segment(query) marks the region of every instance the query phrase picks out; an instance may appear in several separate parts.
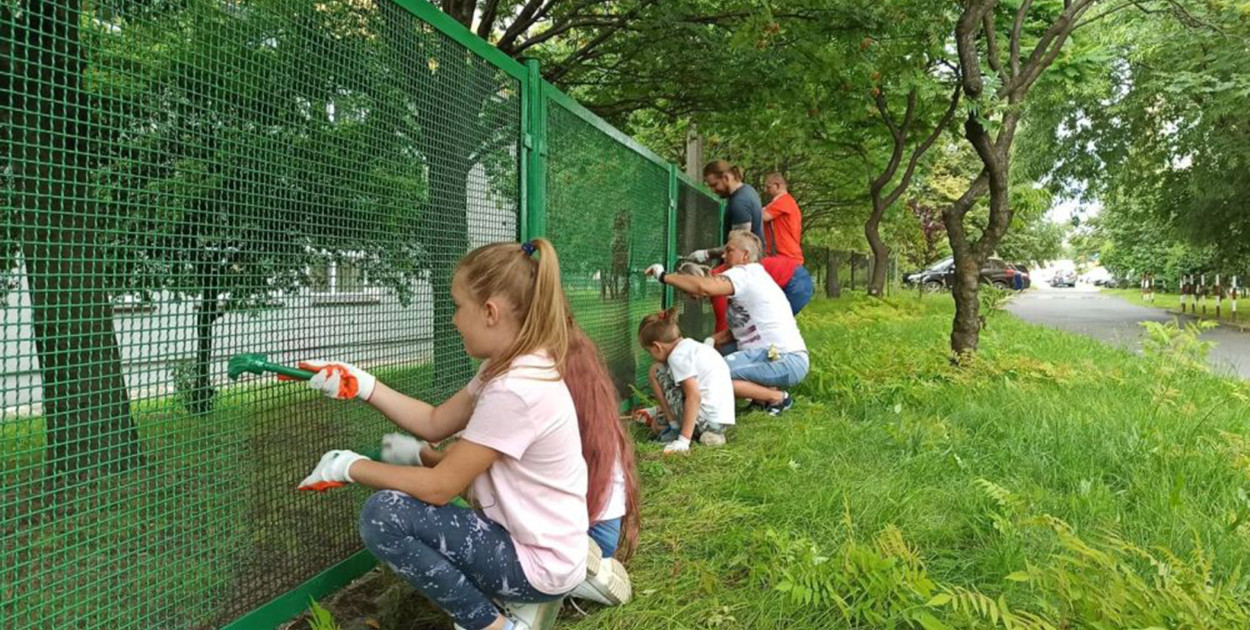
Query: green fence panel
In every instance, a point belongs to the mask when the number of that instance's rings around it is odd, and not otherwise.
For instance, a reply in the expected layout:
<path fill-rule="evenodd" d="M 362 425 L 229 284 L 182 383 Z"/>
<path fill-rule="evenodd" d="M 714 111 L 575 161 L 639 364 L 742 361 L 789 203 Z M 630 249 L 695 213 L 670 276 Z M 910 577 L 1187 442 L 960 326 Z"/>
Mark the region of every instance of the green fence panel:
<path fill-rule="evenodd" d="M 662 304 L 663 290 L 639 271 L 668 258 L 674 237 L 683 251 L 717 243 L 702 223 L 720 204 L 683 179 L 674 218 L 669 165 L 421 0 L 333 3 L 293 0 L 81 3 L 77 0 L 0 4 L 0 345 L 0 628 L 197 628 L 270 626 L 372 564 L 354 531 L 358 507 L 369 491 L 358 487 L 325 494 L 300 494 L 293 489 L 327 448 L 373 451 L 390 424 L 363 404 L 328 401 L 300 385 L 250 375 L 235 383 L 226 376 L 229 357 L 257 351 L 280 363 L 325 357 L 360 364 L 399 390 L 438 401 L 471 378 L 471 368 L 451 321 L 450 270 L 466 251 L 481 244 L 546 233 L 560 250 L 568 293 L 580 322 L 603 348 L 622 393 L 643 377 L 650 360 L 634 342 L 637 322 Z"/>
<path fill-rule="evenodd" d="M 689 180 L 682 177 L 678 183 L 678 201 L 676 223 L 676 237 L 679 256 L 684 256 L 696 250 L 716 247 L 722 243 L 721 202 L 703 191 Z M 679 322 L 685 335 L 700 340 L 714 333 L 715 324 L 714 315 L 709 301 L 690 297 L 679 293 L 677 300 L 680 316 Z"/>
<path fill-rule="evenodd" d="M 491 61 L 413 14 L 427 3 L 327 3 L 298 0 L 81 3 L 71 0 L 0 5 L 0 256 L 3 260 L 0 456 L 0 628 L 197 628 L 222 626 L 348 558 L 362 548 L 354 526 L 364 487 L 320 495 L 293 491 L 326 448 L 374 449 L 389 423 L 363 405 L 330 402 L 301 386 L 250 376 L 235 384 L 226 376 L 226 361 L 237 352 L 260 352 L 287 364 L 302 358 L 335 358 L 365 366 L 399 389 L 438 400 L 472 375 L 450 320 L 449 270 L 467 249 L 483 243 L 517 238 L 523 68 Z"/>
<path fill-rule="evenodd" d="M 546 204 L 547 235 L 559 253 L 566 292 L 578 322 L 600 348 L 622 393 L 628 393 L 627 385 L 633 381 L 634 363 L 629 331 L 630 283 L 637 284 L 636 274 L 631 273 L 629 229 L 635 200 L 630 197 L 628 175 L 621 171 L 636 160 L 632 152 L 601 132 L 565 104 L 547 101 L 548 189 Z"/>

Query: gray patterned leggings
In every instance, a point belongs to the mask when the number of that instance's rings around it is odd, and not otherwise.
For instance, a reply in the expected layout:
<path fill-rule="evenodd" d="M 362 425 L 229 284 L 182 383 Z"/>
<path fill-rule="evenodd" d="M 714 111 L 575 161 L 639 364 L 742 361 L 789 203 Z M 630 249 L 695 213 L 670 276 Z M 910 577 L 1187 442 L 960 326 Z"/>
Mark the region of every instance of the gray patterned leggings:
<path fill-rule="evenodd" d="M 371 496 L 362 508 L 359 527 L 362 539 L 371 552 L 449 614 L 457 624 L 468 630 L 479 630 L 490 625 L 501 614 L 491 598 L 521 602 L 537 602 L 553 600 L 559 597 L 542 593 L 531 586 L 525 576 L 510 535 L 503 527 L 473 510 L 452 505 L 434 506 L 397 491 L 380 491 Z"/>

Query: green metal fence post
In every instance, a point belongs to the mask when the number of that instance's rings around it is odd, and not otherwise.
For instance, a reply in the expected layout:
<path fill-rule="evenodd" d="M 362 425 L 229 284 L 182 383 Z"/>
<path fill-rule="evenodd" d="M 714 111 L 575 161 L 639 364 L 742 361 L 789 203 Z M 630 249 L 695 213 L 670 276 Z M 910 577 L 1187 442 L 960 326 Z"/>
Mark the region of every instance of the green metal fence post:
<path fill-rule="evenodd" d="M 666 267 L 671 270 L 675 270 L 678 256 L 676 231 L 678 206 L 678 171 L 676 165 L 670 163 L 668 166 L 669 182 L 667 222 L 667 258 Z M 664 307 L 669 309 L 675 303 L 674 290 L 671 286 L 665 286 Z"/>
<path fill-rule="evenodd" d="M 524 161 L 525 187 L 523 209 L 521 219 L 521 232 L 526 241 L 546 234 L 547 162 L 548 149 L 547 138 L 546 104 L 544 83 L 538 59 L 526 59 L 527 79 L 525 85 L 525 96 L 523 117 L 527 125 L 524 141 L 525 151 Z"/>

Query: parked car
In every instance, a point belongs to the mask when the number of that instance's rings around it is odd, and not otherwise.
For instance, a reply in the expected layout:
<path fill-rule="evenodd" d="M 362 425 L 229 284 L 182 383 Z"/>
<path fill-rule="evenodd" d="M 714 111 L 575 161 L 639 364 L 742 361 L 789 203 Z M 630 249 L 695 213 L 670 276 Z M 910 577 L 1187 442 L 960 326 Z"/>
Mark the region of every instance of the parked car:
<path fill-rule="evenodd" d="M 980 273 L 980 283 L 993 285 L 1005 289 L 1023 290 L 1031 287 L 1031 280 L 1028 268 L 1023 265 L 1008 263 L 998 258 L 988 258 Z M 912 286 L 918 285 L 929 291 L 937 291 L 953 287 L 954 265 L 953 257 L 949 257 L 935 263 L 926 269 L 908 274 L 904 277 L 905 284 Z"/>
<path fill-rule="evenodd" d="M 1077 276 L 1074 271 L 1059 271 L 1054 274 L 1050 281 L 1050 286 L 1057 288 L 1070 288 L 1076 286 Z"/>

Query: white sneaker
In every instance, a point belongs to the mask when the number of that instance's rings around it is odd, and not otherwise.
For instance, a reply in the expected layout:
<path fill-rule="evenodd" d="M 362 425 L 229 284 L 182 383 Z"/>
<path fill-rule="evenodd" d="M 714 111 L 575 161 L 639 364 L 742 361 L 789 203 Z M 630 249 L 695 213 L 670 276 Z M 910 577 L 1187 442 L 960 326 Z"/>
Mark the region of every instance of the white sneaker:
<path fill-rule="evenodd" d="M 717 447 L 722 446 L 726 443 L 726 439 L 723 433 L 720 432 L 704 431 L 699 438 L 699 442 L 703 445 L 709 447 Z"/>
<path fill-rule="evenodd" d="M 562 598 L 547 602 L 535 603 L 503 602 L 503 613 L 513 624 L 514 630 L 550 630 L 554 627 L 563 602 Z"/>
<path fill-rule="evenodd" d="M 632 587 L 629 576 L 624 566 L 617 560 L 613 558 L 603 558 L 599 564 L 599 570 L 590 575 L 570 593 L 571 597 L 592 601 L 609 606 L 621 605 L 628 602 L 632 596 Z"/>

